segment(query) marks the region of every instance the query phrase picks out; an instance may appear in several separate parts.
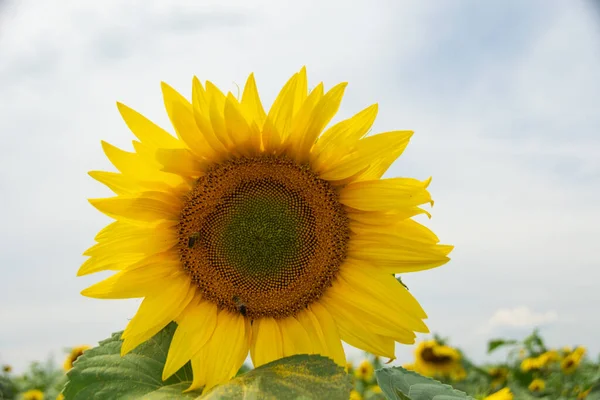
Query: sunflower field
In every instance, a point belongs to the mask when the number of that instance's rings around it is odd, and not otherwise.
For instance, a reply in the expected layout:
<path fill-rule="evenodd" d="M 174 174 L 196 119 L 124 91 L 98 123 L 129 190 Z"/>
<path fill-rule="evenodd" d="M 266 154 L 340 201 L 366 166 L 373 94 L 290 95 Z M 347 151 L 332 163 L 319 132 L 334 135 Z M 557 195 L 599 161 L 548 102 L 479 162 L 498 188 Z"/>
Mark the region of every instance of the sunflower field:
<path fill-rule="evenodd" d="M 430 340 L 420 342 L 414 346 L 414 360 L 409 360 L 400 367 L 389 367 L 381 357 L 365 354 L 364 359 L 347 363 L 343 369 L 309 356 L 296 356 L 252 370 L 250 365 L 244 364 L 230 382 L 201 397 L 198 392 L 178 393 L 179 389 L 190 383 L 189 366 L 169 382 L 160 382 L 160 369 L 147 361 L 165 364 L 165 356 L 156 350 L 157 343 L 124 357 L 131 365 L 123 365 L 111 371 L 109 358 L 118 357 L 118 334 L 91 350 L 89 346 L 76 346 L 67 353 L 61 369 L 51 360 L 44 363 L 34 362 L 24 374 L 14 374 L 10 365 L 3 365 L 0 377 L 0 397 L 4 400 L 34 400 L 76 398 L 147 398 L 151 399 L 190 398 L 270 398 L 308 398 L 366 400 L 405 399 L 486 399 L 490 400 L 533 399 L 600 399 L 600 363 L 586 355 L 586 349 L 580 346 L 548 349 L 539 332 L 535 331 L 521 341 L 497 339 L 488 342 L 488 354 L 503 348 L 508 357 L 501 363 L 476 365 L 459 349 L 451 346 L 448 341 L 436 335 Z M 156 336 L 160 338 L 169 336 L 174 329 L 170 326 Z M 122 384 L 122 376 L 137 382 L 139 386 Z M 279 375 L 276 371 L 281 368 L 287 370 L 287 374 Z M 146 367 L 142 370 L 133 367 L 137 362 Z M 242 397 L 242 393 L 254 393 L 254 397 Z M 92 377 L 86 368 L 95 368 Z M 68 382 L 67 390 L 63 392 L 64 385 Z"/>

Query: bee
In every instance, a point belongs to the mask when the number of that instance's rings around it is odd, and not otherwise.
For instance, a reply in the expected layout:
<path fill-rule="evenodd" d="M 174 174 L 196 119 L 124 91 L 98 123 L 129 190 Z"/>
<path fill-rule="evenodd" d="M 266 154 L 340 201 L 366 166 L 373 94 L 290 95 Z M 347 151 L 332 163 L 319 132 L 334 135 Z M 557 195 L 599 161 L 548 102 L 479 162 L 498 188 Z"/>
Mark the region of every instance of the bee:
<path fill-rule="evenodd" d="M 246 306 L 242 300 L 237 296 L 233 296 L 233 300 L 238 311 L 242 316 L 246 317 L 247 315 L 247 310 Z"/>
<path fill-rule="evenodd" d="M 200 232 L 199 234 L 198 232 L 191 235 L 188 240 L 188 248 L 193 248 L 193 247 L 200 236 Z"/>

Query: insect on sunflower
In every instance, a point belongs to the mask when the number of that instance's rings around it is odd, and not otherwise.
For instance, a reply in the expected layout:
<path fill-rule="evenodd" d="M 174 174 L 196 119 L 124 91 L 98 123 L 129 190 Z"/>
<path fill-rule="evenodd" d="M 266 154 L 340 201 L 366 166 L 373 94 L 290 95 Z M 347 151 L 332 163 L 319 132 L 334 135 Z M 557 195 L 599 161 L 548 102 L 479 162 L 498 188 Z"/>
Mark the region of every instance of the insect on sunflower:
<path fill-rule="evenodd" d="M 109 270 L 118 272 L 81 293 L 96 298 L 145 298 L 123 334 L 122 355 L 127 353 L 175 320 L 177 324 L 162 377 L 166 379 L 191 359 L 194 376 L 191 388 L 209 388 L 234 376 L 249 352 L 255 367 L 294 353 L 318 353 L 329 357 L 342 367 L 346 364 L 342 341 L 380 356 L 394 358 L 395 342 L 414 343 L 416 332 L 427 332 L 424 310 L 393 274 L 434 268 L 447 262 L 452 246 L 440 245 L 436 235 L 410 217 L 427 212 L 419 207 L 432 201 L 427 187 L 430 182 L 407 178 L 380 178 L 406 147 L 413 132 L 395 131 L 366 136 L 376 117 L 378 105 L 372 105 L 350 118 L 326 128 L 338 110 L 347 84 L 338 84 L 325 93 L 322 83 L 309 92 L 304 68 L 286 83 L 268 112 L 264 111 L 252 74 L 248 78 L 241 99 L 193 78 L 191 102 L 167 85 L 162 85 L 165 106 L 177 136 L 173 136 L 130 108 L 118 103 L 121 115 L 138 140 L 133 142 L 135 152 L 124 151 L 103 142 L 104 152 L 119 172 L 90 171 L 90 175 L 114 191 L 115 197 L 89 200 L 97 209 L 116 220 L 99 233 L 77 275 Z"/>

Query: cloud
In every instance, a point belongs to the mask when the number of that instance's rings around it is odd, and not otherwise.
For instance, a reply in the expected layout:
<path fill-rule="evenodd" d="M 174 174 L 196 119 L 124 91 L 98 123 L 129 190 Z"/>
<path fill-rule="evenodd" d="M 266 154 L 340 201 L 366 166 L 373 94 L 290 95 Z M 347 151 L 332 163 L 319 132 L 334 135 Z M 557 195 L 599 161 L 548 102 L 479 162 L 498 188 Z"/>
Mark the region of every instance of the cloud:
<path fill-rule="evenodd" d="M 497 310 L 489 320 L 488 320 L 486 325 L 479 329 L 479 333 L 487 335 L 498 328 L 526 328 L 528 329 L 550 324 L 558 321 L 559 320 L 557 312 L 553 311 L 539 312 L 532 311 L 529 307 L 523 306 L 519 306 L 511 309 L 506 308 Z"/>

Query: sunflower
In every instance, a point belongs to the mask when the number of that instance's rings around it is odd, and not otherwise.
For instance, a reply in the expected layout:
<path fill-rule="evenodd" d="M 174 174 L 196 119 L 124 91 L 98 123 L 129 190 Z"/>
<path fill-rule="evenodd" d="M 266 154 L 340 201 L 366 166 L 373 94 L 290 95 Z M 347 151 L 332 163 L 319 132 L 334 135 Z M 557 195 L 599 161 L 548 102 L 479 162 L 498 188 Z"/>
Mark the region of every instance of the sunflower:
<path fill-rule="evenodd" d="M 592 388 L 593 387 L 591 387 L 586 390 L 578 393 L 577 396 L 577 400 L 581 400 L 586 399 L 590 392 L 591 392 Z"/>
<path fill-rule="evenodd" d="M 456 382 L 458 382 L 462 381 L 467 378 L 467 372 L 460 364 L 451 371 L 449 375 L 450 379 Z"/>
<path fill-rule="evenodd" d="M 509 388 L 504 388 L 484 398 L 483 400 L 513 400 L 513 395 Z"/>
<path fill-rule="evenodd" d="M 378 394 L 382 393 L 382 391 L 381 387 L 377 385 L 374 385 L 370 387 L 367 389 L 373 393 Z"/>
<path fill-rule="evenodd" d="M 370 361 L 366 360 L 363 360 L 359 365 L 354 372 L 356 378 L 357 378 L 363 381 L 371 381 L 374 375 L 374 369 L 373 365 Z"/>
<path fill-rule="evenodd" d="M 493 367 L 495 368 L 491 368 L 488 372 L 492 380 L 491 384 L 493 385 L 491 386 L 498 386 L 502 385 L 506 382 L 508 377 L 509 371 L 506 367 Z"/>
<path fill-rule="evenodd" d="M 90 346 L 84 345 L 80 346 L 79 346 L 72 348 L 70 352 L 66 358 L 63 364 L 63 367 L 65 371 L 69 370 L 73 367 L 73 363 L 82 355 L 84 351 L 90 348 Z"/>
<path fill-rule="evenodd" d="M 174 137 L 129 107 L 118 103 L 120 113 L 137 139 L 132 153 L 103 142 L 103 150 L 119 172 L 94 171 L 89 174 L 115 192 L 115 197 L 89 200 L 97 209 L 115 220 L 96 236 L 97 243 L 83 254 L 89 257 L 81 267 L 78 276 L 105 270 L 117 271 L 113 276 L 83 291 L 83 295 L 100 299 L 145 298 L 123 333 L 122 355 L 129 352 L 175 320 L 178 326 L 171 343 L 162 379 L 167 379 L 190 360 L 195 374 L 191 388 L 211 387 L 234 376 L 249 352 L 255 367 L 285 356 L 303 353 L 323 354 L 345 367 L 343 342 L 393 360 L 395 342 L 414 344 L 415 332 L 427 332 L 425 312 L 409 292 L 396 280 L 394 274 L 434 268 L 446 263 L 452 246 L 442 245 L 434 233 L 410 218 L 426 212 L 419 206 L 433 202 L 427 189 L 430 179 L 380 178 L 408 144 L 412 131 L 394 131 L 365 137 L 376 117 L 376 104 L 324 130 L 338 110 L 346 86 L 344 82 L 325 92 L 321 83 L 308 92 L 305 68 L 287 81 L 268 112 L 264 111 L 252 74 L 248 78 L 240 101 L 229 92 L 226 96 L 209 81 L 203 86 L 197 78 L 193 78 L 191 102 L 167 85 L 162 85 L 165 107 L 178 137 Z"/>
<path fill-rule="evenodd" d="M 460 361 L 461 357 L 459 352 L 455 349 L 449 346 L 441 345 L 435 340 L 420 342 L 415 351 L 415 363 L 416 371 L 424 375 L 431 376 L 449 376 L 458 369 L 461 368 Z"/>
<path fill-rule="evenodd" d="M 581 356 L 578 355 L 574 353 L 571 353 L 571 354 L 564 358 L 562 362 L 561 363 L 561 369 L 565 375 L 569 375 L 573 373 L 579 367 L 581 360 Z"/>
<path fill-rule="evenodd" d="M 363 398 L 359 391 L 353 390 L 351 390 L 349 398 L 349 400 L 362 400 Z"/>
<path fill-rule="evenodd" d="M 520 367 L 521 371 L 526 372 L 533 371 L 541 369 L 542 365 L 541 361 L 543 361 L 538 357 L 531 357 L 525 359 L 521 362 Z"/>
<path fill-rule="evenodd" d="M 543 391 L 545 388 L 545 381 L 541 379 L 535 379 L 529 384 L 528 388 L 531 392 L 536 393 Z"/>
<path fill-rule="evenodd" d="M 25 400 L 43 400 L 44 398 L 44 394 L 42 391 L 35 389 L 31 390 L 28 390 L 22 394 L 22 399 Z"/>
<path fill-rule="evenodd" d="M 582 346 L 578 346 L 573 350 L 572 354 L 581 359 L 585 355 L 586 351 L 586 348 Z"/>
<path fill-rule="evenodd" d="M 404 369 L 417 372 L 417 368 L 415 364 L 416 363 L 406 363 L 402 365 L 402 369 L 403 367 Z"/>
<path fill-rule="evenodd" d="M 552 363 L 557 362 L 561 360 L 561 356 L 559 352 L 555 350 L 551 350 L 545 352 L 539 356 L 538 357 L 541 367 L 545 367 Z"/>

